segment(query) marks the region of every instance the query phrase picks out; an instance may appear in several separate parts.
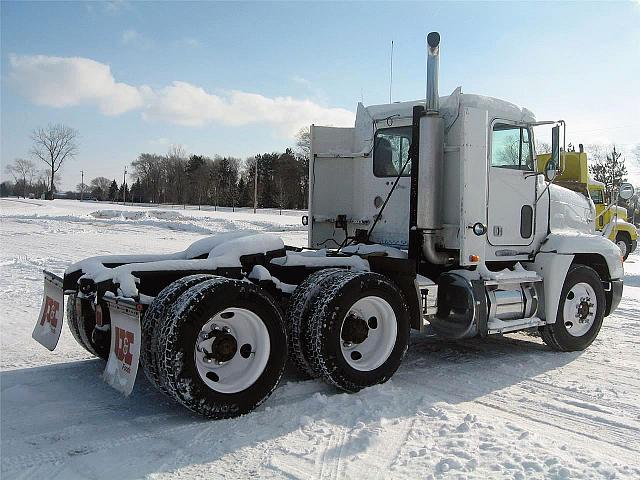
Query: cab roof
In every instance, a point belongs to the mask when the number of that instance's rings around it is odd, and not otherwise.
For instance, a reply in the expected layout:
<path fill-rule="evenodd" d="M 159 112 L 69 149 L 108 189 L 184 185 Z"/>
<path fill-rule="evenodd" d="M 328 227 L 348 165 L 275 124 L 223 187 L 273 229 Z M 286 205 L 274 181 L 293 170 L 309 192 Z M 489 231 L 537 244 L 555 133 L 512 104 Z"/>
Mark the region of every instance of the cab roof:
<path fill-rule="evenodd" d="M 472 107 L 487 111 L 490 120 L 497 118 L 518 122 L 535 122 L 535 116 L 531 111 L 504 100 L 491 97 L 473 94 L 463 94 L 460 86 L 450 95 L 440 97 L 440 114 L 444 119 L 447 126 L 453 123 L 458 115 L 460 107 Z M 376 128 L 391 126 L 401 119 L 411 120 L 413 107 L 419 105 L 424 105 L 425 99 L 397 103 L 365 106 L 361 103 L 358 104 L 355 123 L 356 137 L 355 151 L 365 152 L 369 151 Z"/>

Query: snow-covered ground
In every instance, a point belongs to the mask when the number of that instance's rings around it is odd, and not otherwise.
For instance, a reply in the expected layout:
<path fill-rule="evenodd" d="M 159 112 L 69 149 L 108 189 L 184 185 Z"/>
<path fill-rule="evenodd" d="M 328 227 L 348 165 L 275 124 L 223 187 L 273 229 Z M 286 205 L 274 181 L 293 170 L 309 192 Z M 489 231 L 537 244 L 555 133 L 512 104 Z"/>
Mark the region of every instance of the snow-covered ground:
<path fill-rule="evenodd" d="M 390 382 L 349 396 L 317 381 L 303 381 L 291 370 L 266 404 L 245 417 L 223 421 L 208 421 L 194 416 L 153 390 L 140 373 L 134 392 L 127 400 L 100 380 L 103 364 L 80 348 L 65 328 L 58 349 L 52 354 L 31 340 L 30 334 L 40 306 L 43 267 L 61 273 L 69 263 L 95 254 L 165 252 L 181 250 L 204 234 L 248 228 L 280 233 L 288 244 L 305 245 L 306 233 L 297 214 L 173 210 L 163 215 L 162 209 L 75 202 L 2 199 L 0 203 L 0 356 L 1 478 L 91 479 L 180 478 L 640 478 L 640 255 L 634 253 L 627 262 L 624 297 L 616 313 L 606 319 L 598 340 L 585 352 L 560 354 L 549 351 L 538 338 L 517 334 L 483 341 L 445 342 L 415 336 L 404 364 Z"/>

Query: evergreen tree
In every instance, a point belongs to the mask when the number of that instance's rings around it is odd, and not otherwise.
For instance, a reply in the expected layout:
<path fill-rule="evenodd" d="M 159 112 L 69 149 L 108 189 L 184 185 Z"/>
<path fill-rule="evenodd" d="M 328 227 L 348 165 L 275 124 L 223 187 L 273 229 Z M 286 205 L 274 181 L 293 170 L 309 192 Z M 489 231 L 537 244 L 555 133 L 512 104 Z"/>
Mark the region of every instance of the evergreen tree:
<path fill-rule="evenodd" d="M 589 171 L 595 180 L 604 183 L 605 187 L 605 194 L 607 201 L 611 201 L 613 191 L 619 187 L 619 185 L 625 182 L 628 173 L 625 164 L 625 160 L 620 152 L 617 151 L 614 145 L 611 152 L 606 154 L 606 160 L 599 160 L 589 166 Z"/>
<path fill-rule="evenodd" d="M 115 179 L 114 179 L 109 187 L 108 198 L 111 201 L 116 201 L 118 197 L 118 193 L 119 189 L 118 190 L 118 185 Z"/>
<path fill-rule="evenodd" d="M 142 186 L 139 178 L 138 178 L 131 187 L 130 191 L 131 201 L 134 202 L 138 203 L 143 202 L 142 193 Z"/>
<path fill-rule="evenodd" d="M 129 198 L 129 191 L 128 186 L 126 183 L 122 183 L 124 184 L 121 184 L 117 194 L 117 200 L 120 201 L 124 201 Z"/>

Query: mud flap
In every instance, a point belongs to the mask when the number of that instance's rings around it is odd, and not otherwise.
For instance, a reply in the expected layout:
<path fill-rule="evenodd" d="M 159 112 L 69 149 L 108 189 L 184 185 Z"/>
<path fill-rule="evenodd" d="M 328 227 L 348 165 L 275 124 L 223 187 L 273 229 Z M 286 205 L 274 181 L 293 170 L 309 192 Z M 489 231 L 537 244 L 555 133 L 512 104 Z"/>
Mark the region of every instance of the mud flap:
<path fill-rule="evenodd" d="M 59 277 L 49 272 L 44 271 L 44 292 L 42 304 L 37 322 L 32 333 L 32 338 L 52 352 L 55 349 L 59 340 L 62 328 L 64 313 L 64 299 L 63 280 Z"/>
<path fill-rule="evenodd" d="M 111 340 L 110 351 L 106 367 L 103 374 L 104 381 L 117 390 L 128 396 L 132 391 L 134 386 L 140 358 L 141 340 L 140 312 L 136 303 L 128 300 L 103 298 L 108 305 L 111 323 Z"/>

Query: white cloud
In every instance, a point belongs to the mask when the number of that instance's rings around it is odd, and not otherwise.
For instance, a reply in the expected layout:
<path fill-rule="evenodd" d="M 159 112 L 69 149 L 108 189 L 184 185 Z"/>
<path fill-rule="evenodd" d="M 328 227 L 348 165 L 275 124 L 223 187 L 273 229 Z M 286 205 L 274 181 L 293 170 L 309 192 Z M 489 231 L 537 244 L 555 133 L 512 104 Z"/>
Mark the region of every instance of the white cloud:
<path fill-rule="evenodd" d="M 233 126 L 241 126 L 251 124 L 264 124 L 275 128 L 281 134 L 292 136 L 302 127 L 314 123 L 338 126 L 353 126 L 354 114 L 346 109 L 325 107 L 310 100 L 287 97 L 270 98 L 256 93 L 249 93 L 236 90 L 218 95 L 210 93 L 198 86 L 182 81 L 174 81 L 171 85 L 154 90 L 146 86 L 135 86 L 115 81 L 109 66 L 87 58 L 71 57 L 26 56 L 10 55 L 10 69 L 9 78 L 15 89 L 35 104 L 59 108 L 81 105 L 95 105 L 105 115 L 115 115 L 138 109 L 146 120 L 163 121 L 179 125 L 197 127 L 212 123 Z"/>
<path fill-rule="evenodd" d="M 17 91 L 36 104 L 54 107 L 66 107 L 87 104 L 97 106 L 101 112 L 107 115 L 117 115 L 143 106 L 145 93 L 148 87 L 135 87 L 115 81 L 109 66 L 86 58 L 75 57 L 27 56 L 9 55 L 10 69 L 9 80 Z"/>

